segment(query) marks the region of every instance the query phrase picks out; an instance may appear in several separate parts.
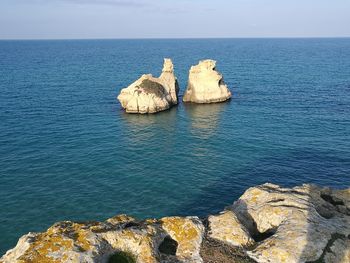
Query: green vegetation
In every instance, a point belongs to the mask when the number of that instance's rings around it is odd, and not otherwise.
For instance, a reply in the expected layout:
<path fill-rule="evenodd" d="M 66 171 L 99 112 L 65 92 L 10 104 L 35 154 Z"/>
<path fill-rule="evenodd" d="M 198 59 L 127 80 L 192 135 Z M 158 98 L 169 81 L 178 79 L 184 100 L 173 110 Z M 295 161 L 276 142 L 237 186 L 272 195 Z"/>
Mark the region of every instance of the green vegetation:
<path fill-rule="evenodd" d="M 152 93 L 159 97 L 162 97 L 165 92 L 165 91 L 164 87 L 160 84 L 156 82 L 146 79 L 142 81 L 142 83 L 138 86 L 141 88 L 147 93 Z"/>
<path fill-rule="evenodd" d="M 121 251 L 114 254 L 109 258 L 108 263 L 136 263 L 136 261 L 135 256 L 128 252 L 126 252 Z"/>

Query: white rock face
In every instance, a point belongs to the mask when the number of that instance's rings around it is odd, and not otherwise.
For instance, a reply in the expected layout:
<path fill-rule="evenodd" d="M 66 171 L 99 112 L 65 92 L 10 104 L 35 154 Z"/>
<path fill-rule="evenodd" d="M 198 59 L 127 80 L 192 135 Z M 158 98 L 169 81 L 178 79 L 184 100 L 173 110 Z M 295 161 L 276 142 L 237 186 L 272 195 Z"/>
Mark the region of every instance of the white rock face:
<path fill-rule="evenodd" d="M 174 105 L 178 103 L 178 96 L 179 88 L 177 79 L 175 76 L 174 71 L 174 67 L 172 62 L 171 59 L 165 58 L 162 72 L 159 78 L 163 83 L 165 88 L 170 95 L 172 104 Z"/>
<path fill-rule="evenodd" d="M 350 208 L 349 204 L 350 196 L 350 189 L 339 191 L 332 190 L 328 188 L 322 188 L 311 185 L 305 185 L 290 189 L 271 184 L 266 184 L 248 189 L 239 200 L 234 203 L 232 210 L 237 216 L 239 220 L 259 242 L 254 250 L 248 251 L 248 255 L 259 263 L 276 262 L 282 262 L 295 263 L 322 260 L 319 262 L 350 262 L 349 256 L 350 252 Z"/>
<path fill-rule="evenodd" d="M 223 76 L 218 72 L 216 70 L 216 61 L 212 60 L 204 60 L 199 62 L 199 64 L 195 66 L 192 66 L 189 72 L 189 76 L 188 85 L 183 97 L 183 102 L 206 103 L 211 103 L 222 102 L 227 100 L 231 98 L 231 93 L 226 85 L 223 80 Z"/>
<path fill-rule="evenodd" d="M 129 113 L 139 113 L 143 114 L 148 113 L 154 113 L 165 110 L 178 103 L 178 93 L 179 89 L 177 80 L 174 74 L 174 69 L 172 61 L 169 59 L 164 59 L 164 64 L 162 72 L 159 78 L 154 78 L 151 74 L 143 75 L 136 81 L 126 88 L 122 89 L 118 97 L 118 99 L 125 110 Z"/>
<path fill-rule="evenodd" d="M 233 246 L 246 247 L 254 245 L 254 241 L 251 237 L 248 231 L 240 222 L 236 216 L 232 211 L 227 210 L 218 215 L 208 217 L 209 226 L 208 237 L 219 240 L 229 244 Z"/>

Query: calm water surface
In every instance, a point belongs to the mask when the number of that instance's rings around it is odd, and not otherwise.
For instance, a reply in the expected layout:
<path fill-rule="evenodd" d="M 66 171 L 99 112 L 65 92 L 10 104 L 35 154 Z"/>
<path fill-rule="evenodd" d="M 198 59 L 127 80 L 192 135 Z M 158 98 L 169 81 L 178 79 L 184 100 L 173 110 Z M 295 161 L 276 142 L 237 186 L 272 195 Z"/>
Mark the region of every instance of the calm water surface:
<path fill-rule="evenodd" d="M 309 182 L 341 188 L 350 187 L 350 39 L 239 39 L 213 40 L 100 40 L 78 41 L 0 41 L 0 255 L 14 245 L 20 236 L 30 231 L 42 231 L 58 220 L 102 220 L 120 213 L 126 213 L 140 218 L 170 215 L 195 215 L 202 216 L 219 211 L 239 197 L 247 187 L 270 181 L 287 187 Z M 186 85 L 188 68 L 200 59 L 211 58 L 218 60 L 218 67 L 233 93 L 233 99 L 226 103 L 210 105 L 182 104 L 158 115 L 142 116 L 125 114 L 115 99 L 119 91 L 144 73 L 160 74 L 163 57 L 172 57 L 182 94 Z"/>

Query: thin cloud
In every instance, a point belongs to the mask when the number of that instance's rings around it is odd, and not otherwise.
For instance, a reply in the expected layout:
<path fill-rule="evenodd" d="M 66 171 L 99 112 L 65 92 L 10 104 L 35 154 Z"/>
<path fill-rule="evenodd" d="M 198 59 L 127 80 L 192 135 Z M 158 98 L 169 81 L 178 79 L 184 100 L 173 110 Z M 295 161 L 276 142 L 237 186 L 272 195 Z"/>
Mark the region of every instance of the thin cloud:
<path fill-rule="evenodd" d="M 75 4 L 80 4 L 99 5 L 108 5 L 125 6 L 140 7 L 147 6 L 150 4 L 143 1 L 138 1 L 118 0 L 56 0 L 54 1 L 65 2 Z"/>
<path fill-rule="evenodd" d="M 82 5 L 107 5 L 123 7 L 148 7 L 153 6 L 153 4 L 149 2 L 142 0 L 53 0 L 49 1 L 41 0 L 16 0 L 14 1 L 21 2 L 27 4 L 40 4 L 61 3 L 69 4 Z M 12 1 L 14 0 L 10 1 L 8 2 L 14 2 Z"/>

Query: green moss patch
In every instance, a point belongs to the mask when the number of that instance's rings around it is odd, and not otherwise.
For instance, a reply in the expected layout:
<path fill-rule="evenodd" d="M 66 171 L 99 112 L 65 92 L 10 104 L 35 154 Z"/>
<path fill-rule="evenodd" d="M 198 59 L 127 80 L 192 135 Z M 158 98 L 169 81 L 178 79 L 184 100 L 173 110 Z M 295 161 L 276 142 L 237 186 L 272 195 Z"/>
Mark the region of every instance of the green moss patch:
<path fill-rule="evenodd" d="M 147 93 L 152 93 L 159 97 L 162 97 L 165 92 L 165 91 L 164 87 L 160 84 L 156 82 L 146 79 L 142 81 L 142 83 L 138 86 L 141 88 Z"/>
<path fill-rule="evenodd" d="M 130 253 L 121 251 L 114 254 L 109 258 L 108 263 L 136 263 L 136 260 L 134 256 Z"/>

